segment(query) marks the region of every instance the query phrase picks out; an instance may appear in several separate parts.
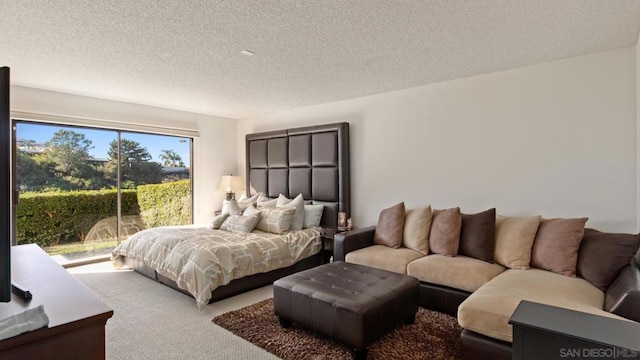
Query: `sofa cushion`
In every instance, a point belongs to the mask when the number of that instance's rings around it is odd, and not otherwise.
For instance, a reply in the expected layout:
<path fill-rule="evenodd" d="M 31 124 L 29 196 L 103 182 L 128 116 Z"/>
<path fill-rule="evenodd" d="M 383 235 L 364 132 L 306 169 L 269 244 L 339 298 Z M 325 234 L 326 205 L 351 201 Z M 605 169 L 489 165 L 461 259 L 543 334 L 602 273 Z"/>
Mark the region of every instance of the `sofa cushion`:
<path fill-rule="evenodd" d="M 374 236 L 374 244 L 387 246 L 393 248 L 398 248 L 401 246 L 402 242 L 405 214 L 405 209 L 404 202 L 401 202 L 393 206 L 382 210 L 380 213 Z"/>
<path fill-rule="evenodd" d="M 584 232 L 583 238 L 581 242 L 578 254 L 577 275 L 583 278 L 591 283 L 595 286 L 604 291 L 608 288 L 619 273 L 631 260 L 640 245 L 640 239 L 639 235 L 633 234 L 626 234 L 606 233 L 587 228 Z"/>
<path fill-rule="evenodd" d="M 458 254 L 467 256 L 492 263 L 494 262 L 495 237 L 496 217 L 496 210 L 494 208 L 475 214 L 462 214 L 462 219 L 460 239 L 460 244 Z"/>
<path fill-rule="evenodd" d="M 419 252 L 424 255 L 428 255 L 428 239 L 431 226 L 432 216 L 432 210 L 430 206 L 418 209 L 407 209 L 405 215 L 403 235 L 402 246 Z"/>
<path fill-rule="evenodd" d="M 429 252 L 449 256 L 453 256 L 457 255 L 459 246 L 461 225 L 461 216 L 460 209 L 457 207 L 443 210 L 434 210 L 429 237 Z"/>
<path fill-rule="evenodd" d="M 483 285 L 496 276 L 506 270 L 504 267 L 498 264 L 493 264 L 469 257 L 463 256 L 449 257 L 436 254 L 432 254 L 410 262 L 407 267 L 407 274 L 417 278 L 421 281 L 454 288 L 470 292 L 474 292 Z"/>
<path fill-rule="evenodd" d="M 522 269 L 528 269 L 530 263 L 531 251 L 540 220 L 542 216 L 516 217 L 510 217 L 498 215 L 496 218 L 496 234 L 494 258 L 496 262 L 509 268 Z"/>
<path fill-rule="evenodd" d="M 583 237 L 584 229 L 587 218 L 562 219 L 544 219 L 540 222 L 532 249 L 531 260 L 531 266 L 538 268 L 555 272 L 566 276 L 575 277 L 579 246 Z"/>
<path fill-rule="evenodd" d="M 348 253 L 345 257 L 346 262 L 358 264 L 403 274 L 407 274 L 407 265 L 411 262 L 419 258 L 425 256 L 420 253 L 411 249 L 403 248 L 394 249 L 383 245 L 374 245 L 354 251 Z"/>
<path fill-rule="evenodd" d="M 458 322 L 464 328 L 500 340 L 512 342 L 512 326 L 507 323 L 521 300 L 526 300 L 574 310 L 619 319 L 623 318 L 603 310 L 604 298 L 604 293 L 582 278 L 572 278 L 548 271 L 536 269 L 523 270 L 509 269 L 488 282 L 467 298 L 458 308 Z"/>

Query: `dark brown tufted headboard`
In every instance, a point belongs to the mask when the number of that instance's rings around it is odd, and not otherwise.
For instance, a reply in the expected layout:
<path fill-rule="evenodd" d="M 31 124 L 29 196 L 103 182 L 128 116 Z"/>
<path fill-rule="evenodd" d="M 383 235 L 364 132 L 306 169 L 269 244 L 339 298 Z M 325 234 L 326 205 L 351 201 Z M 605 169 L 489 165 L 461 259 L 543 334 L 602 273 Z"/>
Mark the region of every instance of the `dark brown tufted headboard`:
<path fill-rule="evenodd" d="M 262 192 L 270 198 L 277 198 L 281 193 L 291 199 L 301 193 L 307 204 L 325 204 L 321 226 L 333 228 L 337 227 L 337 215 L 339 211 L 344 212 L 350 217 L 350 175 L 349 152 L 349 123 L 336 123 L 331 124 L 251 134 L 246 135 L 246 164 L 247 194 Z"/>

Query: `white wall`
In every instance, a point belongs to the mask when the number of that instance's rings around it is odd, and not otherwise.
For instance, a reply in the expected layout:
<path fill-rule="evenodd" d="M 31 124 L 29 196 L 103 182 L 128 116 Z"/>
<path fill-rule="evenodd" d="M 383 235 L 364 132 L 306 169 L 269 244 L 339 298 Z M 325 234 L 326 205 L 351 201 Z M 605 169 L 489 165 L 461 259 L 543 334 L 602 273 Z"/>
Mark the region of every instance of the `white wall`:
<path fill-rule="evenodd" d="M 636 232 L 640 232 L 640 33 L 639 38 L 635 48 L 636 50 L 635 56 L 636 66 L 636 120 L 636 133 L 637 131 L 636 140 L 636 150 L 637 182 L 636 205 L 637 209 L 636 216 Z"/>
<path fill-rule="evenodd" d="M 231 134 L 236 134 L 236 120 L 142 105 L 94 98 L 18 86 L 12 86 L 11 91 L 11 110 L 16 111 L 111 121 L 116 127 L 120 124 L 150 125 L 170 129 L 198 130 L 201 138 L 194 140 L 193 176 L 194 184 L 194 223 L 206 223 L 216 210 L 220 210 L 224 194 L 216 190 L 217 183 L 223 174 L 237 173 L 236 162 L 236 138 Z"/>
<path fill-rule="evenodd" d="M 635 48 L 631 47 L 611 51 L 356 99 L 280 112 L 242 120 L 238 125 L 238 167 L 242 172 L 245 166 L 244 135 L 249 133 L 316 124 L 349 121 L 351 137 L 352 213 L 355 226 L 375 225 L 380 210 L 402 200 L 410 208 L 430 204 L 436 208 L 459 206 L 463 212 L 474 213 L 495 206 L 499 214 L 512 215 L 540 214 L 546 217 L 589 216 L 588 226 L 610 231 L 633 231 L 637 230 L 636 209 L 636 74 Z"/>

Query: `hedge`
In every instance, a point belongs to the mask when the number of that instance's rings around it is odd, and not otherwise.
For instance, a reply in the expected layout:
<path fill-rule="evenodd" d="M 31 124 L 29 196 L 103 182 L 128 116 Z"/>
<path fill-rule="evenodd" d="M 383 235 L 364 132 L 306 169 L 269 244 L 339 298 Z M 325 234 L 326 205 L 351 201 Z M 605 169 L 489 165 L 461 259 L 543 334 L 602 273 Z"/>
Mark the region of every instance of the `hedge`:
<path fill-rule="evenodd" d="M 173 182 L 161 184 L 143 185 L 137 187 L 137 194 L 140 210 L 140 214 L 147 228 L 176 225 L 191 224 L 191 188 L 189 180 L 181 180 Z"/>
<path fill-rule="evenodd" d="M 17 211 L 17 223 L 16 236 L 18 244 L 36 243 L 41 246 L 49 246 L 67 243 L 82 241 L 86 235 L 96 222 L 107 217 L 117 215 L 117 190 L 113 190 L 56 192 L 38 193 L 22 193 Z M 140 211 L 135 190 L 122 190 L 122 215 L 138 215 Z"/>

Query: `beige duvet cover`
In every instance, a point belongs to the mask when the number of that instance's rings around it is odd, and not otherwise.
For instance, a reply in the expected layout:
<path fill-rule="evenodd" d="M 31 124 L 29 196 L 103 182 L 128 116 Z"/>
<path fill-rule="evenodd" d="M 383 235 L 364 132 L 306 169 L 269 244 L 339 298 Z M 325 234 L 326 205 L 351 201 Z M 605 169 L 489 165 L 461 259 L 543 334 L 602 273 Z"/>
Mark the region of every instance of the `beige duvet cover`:
<path fill-rule="evenodd" d="M 211 291 L 219 286 L 228 284 L 231 280 L 292 265 L 298 261 L 319 252 L 321 248 L 320 228 L 312 228 L 292 231 L 279 235 L 257 231 L 250 233 L 233 233 L 221 230 L 212 230 L 207 227 L 189 225 L 185 226 L 161 227 L 144 230 L 133 235 L 113 250 L 112 257 L 114 267 L 119 268 L 123 266 L 123 257 L 135 259 L 154 269 L 162 275 L 176 282 L 178 286 L 192 294 L 200 308 L 206 306 L 211 296 Z"/>

